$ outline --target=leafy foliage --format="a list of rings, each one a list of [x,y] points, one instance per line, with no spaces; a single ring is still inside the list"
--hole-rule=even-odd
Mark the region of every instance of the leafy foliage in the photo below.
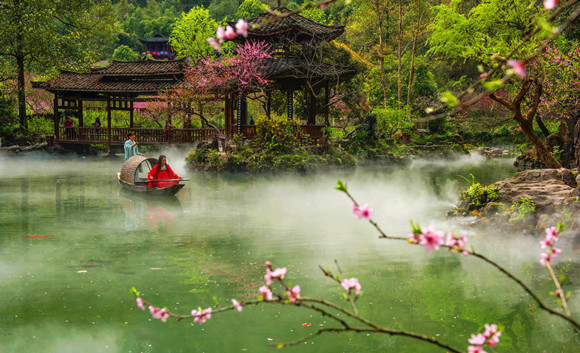
[[[134,61],[139,59],[139,54],[132,50],[129,46],[125,45],[120,45],[120,46],[116,48],[113,54],[112,58],[113,60],[130,61]]]

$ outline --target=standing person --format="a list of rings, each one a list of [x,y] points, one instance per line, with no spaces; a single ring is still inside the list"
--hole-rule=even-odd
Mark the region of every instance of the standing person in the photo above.
[[[167,159],[165,155],[160,155],[158,160],[158,164],[153,167],[148,174],[148,180],[158,180],[177,179],[181,179],[177,174],[173,172],[171,168],[167,163]],[[168,182],[158,182],[148,183],[150,187],[156,187],[163,188],[178,184],[178,181],[172,181]]]
[[[124,142],[125,161],[131,157],[134,156],[138,155],[142,155],[143,154],[138,151],[138,142],[135,141],[135,135],[133,132],[129,132],[128,135],[128,140]],[[139,180],[139,174],[141,167],[140,165],[137,169],[135,176],[135,180]]]
[[[95,138],[96,136],[97,140],[100,136],[99,131],[100,126],[101,128],[101,122],[99,117],[96,117],[96,119],[94,123],[91,125],[95,128],[93,132],[94,134],[93,138]]]
[[[72,119],[70,116],[66,116],[64,124],[65,129],[67,138],[70,139],[74,138],[73,137],[73,129],[72,131],[73,123]]]

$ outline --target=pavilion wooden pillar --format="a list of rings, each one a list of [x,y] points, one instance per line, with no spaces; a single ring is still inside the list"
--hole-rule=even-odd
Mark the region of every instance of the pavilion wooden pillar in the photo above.
[[[329,88],[329,84],[327,81],[325,88],[324,106],[325,126],[329,126],[330,125],[329,118],[329,99],[330,95]]]
[[[107,143],[108,151],[110,154],[111,148],[111,137],[112,131],[111,120],[112,122],[111,115],[111,101],[110,97],[107,97],[107,109],[106,107],[107,113],[107,121],[108,132]]]
[[[287,114],[288,120],[292,120],[293,118],[293,94],[294,90],[293,89],[289,89],[287,92]]]
[[[129,103],[130,113],[130,122],[129,126],[132,130],[134,126],[134,103],[132,99],[131,99]]]
[[[271,116],[271,90],[269,87],[266,91],[266,115],[269,119]]]
[[[58,143],[59,139],[59,127],[60,121],[59,102],[58,94],[55,94],[53,106],[54,112],[54,127],[55,139]]]
[[[83,101],[81,100],[77,100],[77,109],[79,120],[79,127],[83,127],[84,126],[83,109]]]
[[[316,98],[314,92],[311,91],[310,95],[309,114],[308,118],[307,125],[315,125],[316,123]]]

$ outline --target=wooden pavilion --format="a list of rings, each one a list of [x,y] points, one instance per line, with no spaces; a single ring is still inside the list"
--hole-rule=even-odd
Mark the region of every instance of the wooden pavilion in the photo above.
[[[162,92],[175,88],[184,77],[186,59],[174,60],[114,61],[108,66],[81,73],[64,71],[54,78],[45,82],[34,82],[32,87],[44,89],[54,94],[54,121],[56,142],[92,144],[103,143],[109,146],[123,143],[129,131],[135,131],[139,136],[139,142],[146,144],[190,144],[211,138],[217,134],[215,129],[158,129],[135,128],[133,122],[135,103],[152,101]],[[295,14],[276,19],[272,14],[266,12],[248,21],[250,25],[247,38],[237,37],[237,41],[264,41],[272,45],[277,53],[276,57],[267,60],[264,66],[265,76],[273,83],[266,93],[266,115],[270,115],[271,92],[275,89],[285,92],[287,99],[287,115],[290,120],[294,117],[293,99],[295,91],[307,86],[311,92],[309,114],[306,125],[302,127],[303,137],[311,144],[317,144],[322,137],[322,125],[316,123],[316,91],[324,90],[324,118],[328,125],[329,83],[347,79],[357,72],[352,66],[343,67],[320,62],[305,62],[292,54],[291,47],[308,43],[318,44],[331,40],[344,33],[344,26],[326,26]],[[225,118],[223,130],[218,131],[229,139],[236,133],[252,139],[255,135],[255,125],[247,125],[247,104],[245,94],[234,90],[223,93]],[[83,103],[92,101],[106,102],[107,127],[85,127],[83,119]],[[114,111],[129,111],[129,127],[112,127],[110,114]],[[74,112],[80,122],[78,127],[60,127],[61,111]],[[288,12],[283,7],[277,11]]]

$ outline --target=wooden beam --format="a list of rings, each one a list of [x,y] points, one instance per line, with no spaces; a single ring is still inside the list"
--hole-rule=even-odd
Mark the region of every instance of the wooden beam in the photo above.
[[[53,106],[54,114],[54,125],[55,139],[58,144],[59,138],[59,128],[60,118],[58,102],[58,95],[55,95],[54,100]]]
[[[330,93],[329,88],[330,90],[329,84],[330,83],[326,82],[325,89],[324,107],[325,125],[325,126],[329,126],[330,125],[329,118],[329,105]]]
[[[132,129],[134,126],[134,103],[131,99],[130,104],[130,128]]]
[[[79,127],[83,127],[84,125],[83,108],[83,102],[82,100],[78,100],[77,103],[77,109],[79,117]]]
[[[107,115],[108,129],[108,133],[107,142],[108,151],[110,154],[111,148],[111,132],[112,134],[111,125],[111,101],[109,100],[107,100]]]

